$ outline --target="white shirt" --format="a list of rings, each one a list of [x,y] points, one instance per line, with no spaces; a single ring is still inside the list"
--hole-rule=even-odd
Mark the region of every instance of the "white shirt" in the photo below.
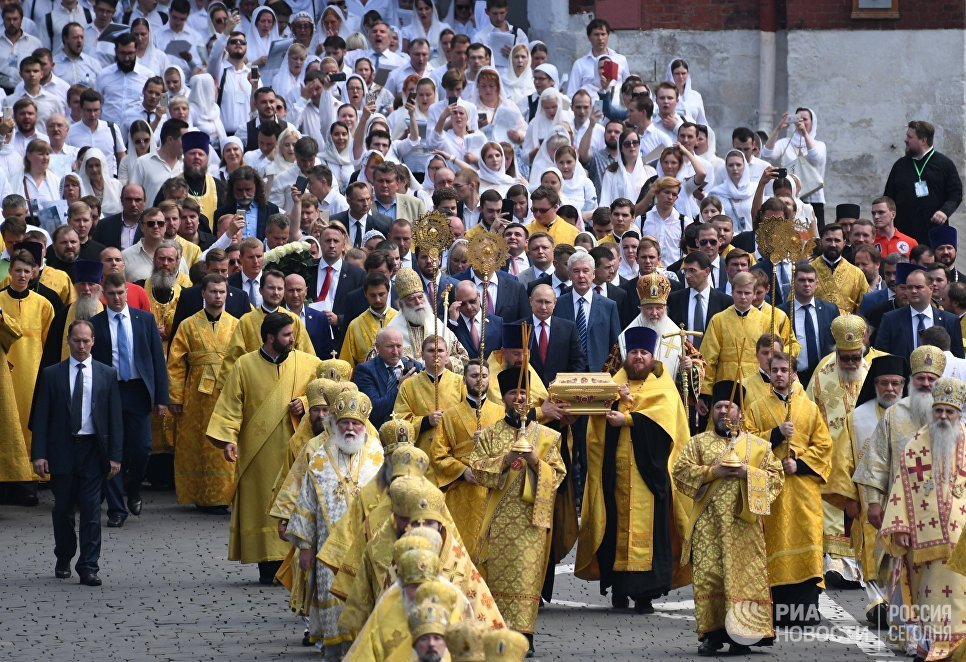
[[[333,186],[330,191],[322,201],[320,201],[318,206],[321,211],[327,211],[331,215],[343,212],[348,211],[349,207],[346,198],[340,192],[336,186]]]
[[[146,205],[153,206],[155,199],[165,182],[169,179],[183,173],[183,158],[179,157],[174,166],[170,167],[157,152],[152,151],[139,157],[129,177],[129,183],[139,184],[145,189]]]
[[[141,104],[144,84],[148,79],[154,75],[151,70],[139,64],[135,64],[134,69],[129,73],[124,73],[114,64],[101,71],[96,80],[95,87],[101,94],[104,100],[102,112],[103,119],[116,124],[122,122],[127,108]],[[121,145],[125,144],[122,139]]]
[[[82,52],[78,58],[70,58],[65,52],[61,52],[54,56],[54,73],[69,84],[83,83],[88,86],[93,86],[102,65],[96,58],[87,52]]]
[[[691,288],[689,297],[687,329],[692,330],[697,330],[698,328],[705,329],[707,325],[707,319],[709,301],[711,289],[710,282],[707,282],[704,289],[700,291]],[[696,297],[701,294],[701,301],[704,317],[699,321],[695,315],[695,309]]]
[[[658,240],[660,247],[662,261],[667,264],[671,264],[677,261],[681,256],[681,249],[680,245],[683,229],[689,223],[689,219],[685,219],[683,225],[677,210],[672,207],[667,218],[661,217],[656,205],[645,215],[642,229],[642,235],[650,235]]]
[[[327,268],[331,268],[331,279],[329,289],[323,301],[328,305],[325,309],[330,311],[333,309],[335,297],[339,282],[343,261],[341,258],[331,265],[328,265],[324,260],[320,260],[318,269],[316,297],[320,296],[324,284]],[[319,302],[318,297],[315,301]]]
[[[571,97],[580,89],[586,89],[594,97],[599,89],[600,76],[598,66],[598,56],[593,55],[591,50],[586,55],[574,61],[568,81],[567,96]],[[628,75],[630,71],[626,57],[609,48],[606,54],[619,65],[617,85],[621,85]]]
[[[92,359],[89,355],[84,361],[77,361],[72,355],[69,359],[69,392],[72,400],[78,371],[78,366],[82,364],[84,377],[81,413],[81,426],[77,433],[79,435],[92,435],[96,433],[91,413],[92,405],[92,384],[93,378]]]
[[[819,330],[814,298],[804,304],[795,299],[795,334],[801,346],[801,350],[798,359],[798,370],[805,370],[810,364],[815,366],[822,357],[808,357],[807,344],[805,330],[804,306],[810,306],[809,312],[816,335],[815,341],[817,347],[819,343]]]
[[[653,151],[658,148],[671,147],[676,141],[676,137],[672,138],[665,132],[659,129],[654,121],[647,128],[640,131],[639,136],[641,142],[640,149],[641,161]]]
[[[94,12],[90,9],[85,9],[81,2],[76,3],[73,9],[69,10],[58,1],[50,13],[50,30],[48,31],[47,16],[41,17],[39,26],[41,41],[54,53],[60,53],[63,47],[62,38],[63,28],[69,23],[74,22],[84,27],[93,22]]]
[[[372,64],[374,70],[383,69],[394,69],[403,67],[409,64],[408,58],[393,52],[387,48],[385,51],[377,54],[375,50],[371,49],[363,51],[351,51],[347,52],[344,59],[345,63],[354,66],[356,61],[361,57],[366,57]]]
[[[924,315],[923,321],[924,329],[929,329],[934,325],[933,314],[933,310],[931,305],[929,305],[920,313],[910,306],[910,310],[912,326],[912,337],[914,341],[914,347],[918,346],[919,342],[917,331],[919,323],[919,319],[917,316],[920,314]]]
[[[37,95],[32,95],[24,90],[14,92],[8,99],[7,103],[12,107],[14,103],[21,98],[25,97],[31,99],[37,107],[37,127],[44,127],[48,118],[54,113],[66,114],[66,96],[62,99],[57,96],[51,91],[41,86]]]
[[[244,292],[248,295],[251,302],[254,307],[261,307],[263,301],[260,292],[261,278],[262,274],[260,273],[253,279],[248,277],[244,272],[241,272],[242,288]]]
[[[109,66],[114,63],[114,45],[110,42],[97,40],[104,29],[97,28],[93,23],[85,27],[84,38],[84,52],[93,58],[98,63],[98,73],[101,68]],[[91,80],[92,84],[96,79],[96,72]]]
[[[245,128],[249,117],[249,106],[252,89],[248,76],[250,70],[247,64],[237,71],[227,59],[223,59],[228,39],[224,34],[217,38],[212,47],[209,60],[208,69],[214,80],[216,89],[222,89],[222,96],[220,106],[222,122],[227,133],[233,134],[240,130]]]
[[[562,281],[558,278],[554,271],[551,275],[551,285],[557,297],[561,296],[563,287],[572,287],[572,281]]]
[[[273,159],[263,153],[260,149],[256,149],[256,150],[245,152],[243,156],[243,160],[245,164],[251,167],[264,179],[265,177],[265,168],[271,163]],[[274,153],[270,156],[274,157]]]
[[[19,73],[19,65],[21,61],[35,50],[44,47],[40,40],[24,31],[16,42],[11,42],[7,35],[0,32],[0,85],[7,88],[14,88],[21,79]]]
[[[116,176],[117,170],[117,163],[115,145],[120,152],[126,152],[126,144],[115,122],[113,134],[111,129],[105,120],[98,120],[97,128],[93,131],[81,121],[71,124],[67,138],[67,143],[78,148],[86,146],[96,147],[102,151],[108,163],[104,176]],[[153,199],[148,199],[148,204],[153,203]]]
[[[406,65],[399,67],[392,72],[387,79],[385,89],[394,96],[402,90],[403,83],[408,76],[413,75],[417,76],[419,79],[431,77],[433,67],[427,63],[424,71],[421,75],[412,67],[411,63],[407,63]]]
[[[583,309],[586,323],[589,330],[590,314],[594,292],[592,286],[583,296],[579,295],[574,288],[571,291],[571,295],[573,300],[574,316],[575,322],[581,305],[580,300],[584,301]]]
[[[112,344],[112,365],[119,369],[120,363],[118,345],[118,336],[119,338],[118,326],[119,322],[123,325],[127,343],[127,355],[130,360],[130,367],[129,371],[130,379],[136,379],[140,378],[134,358],[134,342],[133,331],[129,307],[126,305],[122,311],[116,312],[108,308],[106,310],[109,320]],[[119,380],[121,375],[121,370],[117,369]],[[116,319],[119,314],[121,316],[121,320]]]
[[[492,308],[495,310],[498,294],[498,278],[491,278],[487,288],[487,303],[486,308]],[[472,275],[474,281],[480,294],[480,302],[481,310],[484,310],[482,293],[483,291],[484,281],[479,278],[474,271]]]

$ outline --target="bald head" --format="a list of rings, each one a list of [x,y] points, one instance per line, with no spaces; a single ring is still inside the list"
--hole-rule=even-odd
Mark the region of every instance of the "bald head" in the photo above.
[[[293,312],[300,313],[304,305],[305,299],[307,292],[307,286],[303,277],[298,274],[290,274],[284,278],[284,299],[286,307]]]
[[[462,238],[465,236],[465,227],[462,219],[456,216],[449,216],[447,219],[452,231],[454,240]]]
[[[382,361],[390,366],[396,366],[401,361],[403,353],[403,343],[402,334],[399,329],[390,327],[385,327],[377,332],[375,340],[375,347],[377,354]]]
[[[456,287],[455,294],[455,298],[460,304],[460,314],[469,319],[474,319],[480,311],[480,298],[478,289],[474,281],[469,280],[459,281]]]

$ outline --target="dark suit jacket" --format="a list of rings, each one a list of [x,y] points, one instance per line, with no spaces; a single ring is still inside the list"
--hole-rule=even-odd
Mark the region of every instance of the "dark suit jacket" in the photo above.
[[[493,350],[502,348],[502,336],[503,318],[496,315],[487,315],[485,319],[484,358],[488,358]],[[462,317],[458,317],[456,323],[447,318],[448,328],[452,331],[460,343],[466,350],[471,360],[479,357],[479,350],[473,346],[471,334]]]
[[[337,346],[341,348],[342,343],[345,331],[351,322],[365,312],[369,306],[362,287],[358,287],[347,294],[344,307],[339,331],[336,341]],[[395,288],[391,288],[389,303],[391,308],[399,309],[398,300],[396,293]]]
[[[683,324],[687,325],[690,299],[692,288],[686,288],[671,293],[668,298],[667,309],[667,316],[676,325]],[[712,287],[709,292],[705,313],[705,330],[714,315],[725,310],[734,303],[732,297]]]
[[[362,287],[366,274],[365,270],[343,260],[336,288],[335,298],[333,304],[333,311],[342,318],[344,313],[349,293]],[[306,277],[307,291],[307,303],[316,300],[319,295],[319,290],[323,283],[318,281],[318,269],[319,261],[314,261],[316,268]]]
[[[166,362],[160,339],[160,335],[153,316],[149,313],[129,307],[133,337],[134,357],[134,364],[148,391],[152,405],[169,405],[168,379]],[[110,309],[106,309],[95,315],[90,320],[94,327],[96,340],[92,353],[94,360],[112,366],[112,339],[109,319]]]
[[[331,358],[331,354],[335,348],[335,343],[333,330],[329,323],[327,318],[322,312],[307,307],[304,307],[306,329],[312,342],[316,355],[320,358],[324,360]]]
[[[375,358],[357,365],[355,369],[353,379],[360,391],[368,396],[372,403],[372,410],[370,416],[370,420],[377,429],[388,420],[393,409],[398,391],[398,384],[386,369],[385,364],[377,355]]]
[[[840,315],[837,306],[829,302],[816,297],[813,301],[815,308],[818,325],[817,331],[818,335],[817,339],[820,357],[810,357],[808,377],[822,358],[834,350],[835,342],[831,332],[831,322]],[[790,309],[794,299],[777,306],[791,318]],[[796,333],[793,328],[790,333]],[[803,377],[803,383],[808,382]],[[801,343],[804,348],[806,345]]]
[[[435,298],[435,308],[436,316],[442,319],[446,319],[448,315],[447,311],[444,307],[443,294],[447,286],[452,286],[446,305],[455,300],[455,290],[458,280],[444,273],[440,273],[439,283],[436,287]],[[429,281],[424,279],[423,282],[423,289],[428,303],[429,300]]]
[[[90,238],[106,246],[110,246],[121,249],[122,213],[110,215],[99,220]],[[139,241],[143,237],[139,224],[135,231],[134,242]]]
[[[268,217],[279,212],[279,208],[272,202],[266,201],[263,205],[259,204],[257,209],[256,230],[256,234],[257,238],[264,240],[265,238],[266,225]],[[213,218],[211,222],[217,224],[217,220],[224,215],[235,214],[238,208],[234,204],[226,205],[216,209],[214,220]]]
[[[539,327],[535,327],[531,339],[530,364],[540,377],[545,386],[549,386],[559,373],[586,372],[588,368],[587,359],[580,347],[576,324],[568,319],[556,316],[551,319],[546,364],[541,360],[539,349]]]
[[[606,297],[614,302],[617,306],[619,312],[623,310],[625,301],[627,294],[625,290],[622,287],[607,283],[606,292]]]
[[[73,447],[75,443],[72,437],[70,407],[69,359],[46,368],[41,372],[33,407],[31,426],[33,437],[31,449],[31,460],[48,459],[50,474],[70,473],[73,469]],[[85,379],[91,379],[91,413],[104,473],[108,473],[110,461],[121,462],[123,451],[123,430],[120,393],[116,372],[109,366],[94,360],[91,365],[92,375],[85,374]]]
[[[711,271],[711,280],[713,288],[726,293],[726,286],[728,282],[728,277],[726,268],[724,258],[719,258],[719,267],[715,268],[712,264]],[[670,265],[667,270],[675,273],[681,283],[686,283],[683,271],[683,267],[684,255],[682,258]]]
[[[908,358],[915,348],[914,344],[911,312],[909,306],[904,306],[883,315],[874,344],[876,348],[891,354]],[[957,316],[948,312],[942,311],[933,306],[932,311],[933,325],[945,328],[950,335],[951,343],[950,351],[956,356],[962,358],[964,354],[960,322]]]
[[[733,235],[730,245],[736,248],[739,248],[753,255],[755,254],[756,244],[754,231],[750,230]]]
[[[886,289],[877,290],[867,293],[862,299],[858,313],[868,319],[873,310],[889,301],[889,296],[890,290]]]
[[[203,309],[204,302],[203,300],[201,286],[192,286],[181,290],[168,338],[173,338],[178,326],[187,318]],[[225,304],[225,312],[236,318],[240,318],[245,314],[251,311],[251,303],[246,292],[238,287],[228,284],[228,294]],[[236,280],[241,285],[240,271]]]
[[[587,361],[590,372],[599,372],[603,367],[609,355],[612,346],[616,343],[621,330],[619,316],[616,304],[608,298],[594,294],[591,302],[590,318],[587,322],[588,342]],[[576,322],[573,297],[569,294],[559,298],[553,313],[554,318],[560,317],[570,321]]]
[[[374,229],[380,232],[385,236],[388,236],[392,222],[391,218],[382,214],[370,211],[366,218],[364,233]],[[339,221],[346,228],[349,233],[349,245],[352,246],[355,238],[354,231],[349,225],[349,210],[330,215],[330,220]]]
[[[502,271],[497,271],[497,299],[494,305],[494,314],[506,320],[518,321],[528,319],[531,315],[527,288],[518,281],[514,276]],[[458,281],[473,279],[472,268],[463,271],[452,275]]]

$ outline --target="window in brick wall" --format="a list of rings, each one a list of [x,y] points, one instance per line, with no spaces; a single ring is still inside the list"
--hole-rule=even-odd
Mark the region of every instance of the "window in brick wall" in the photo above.
[[[899,8],[899,0],[852,0],[852,7],[851,18],[856,19],[897,19],[900,17]]]

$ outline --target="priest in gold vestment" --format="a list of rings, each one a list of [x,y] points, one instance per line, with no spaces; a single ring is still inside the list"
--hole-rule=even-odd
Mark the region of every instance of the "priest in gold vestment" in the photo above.
[[[278,537],[276,524],[269,513],[273,498],[272,488],[281,467],[287,459],[289,441],[296,427],[292,417],[304,415],[304,405],[298,398],[304,394],[307,383],[314,378],[319,359],[295,349],[295,323],[288,313],[278,312],[265,316],[261,327],[262,346],[257,350],[240,357],[232,369],[215,405],[206,433],[210,440],[225,451],[226,458],[237,463],[237,486],[233,502],[228,560],[259,564],[260,583],[270,585],[290,546]]]
[[[508,626],[530,637],[532,642],[550,545],[553,521],[553,508],[557,489],[566,476],[566,469],[560,454],[560,434],[538,423],[526,423],[529,405],[521,368],[509,368],[498,375],[506,416],[484,430],[468,460],[475,479],[488,490],[475,558]]]
[[[175,417],[177,433],[174,462],[174,480],[178,502],[194,504],[200,508],[223,512],[231,502],[235,487],[234,466],[206,439],[205,432],[219,394],[214,382],[227,346],[238,323],[238,319],[223,311],[228,294],[227,278],[216,273],[204,277],[202,284],[203,309],[182,322],[171,341],[167,360],[170,390],[171,410]]]
[[[9,482],[28,482],[33,480],[28,450],[24,439],[17,406],[15,386],[8,363],[8,355],[11,349],[22,336],[19,323],[15,317],[6,314],[0,309],[0,423],[4,432],[0,437],[0,483]]]
[[[587,435],[588,472],[585,487],[575,573],[579,579],[600,580],[601,595],[612,589],[611,603],[616,608],[627,608],[633,598],[636,613],[653,613],[652,600],[670,592],[674,571],[680,559],[672,544],[674,524],[669,469],[690,434],[675,380],[653,356],[659,341],[657,333],[648,327],[631,327],[624,332],[625,362],[613,379],[620,387],[620,398],[606,415],[595,415],[590,418]],[[690,512],[690,504],[675,504],[685,513]]]
[[[87,260],[77,260],[74,264],[72,279],[75,296],[74,301],[65,308],[56,313],[49,328],[40,368],[48,367],[68,358],[67,330],[72,322],[79,319],[90,319],[94,315],[102,311],[104,307],[100,300],[102,292],[101,282],[103,274],[103,266],[100,262]]]
[[[828,224],[822,230],[820,242],[822,254],[811,261],[812,266],[815,267],[818,283],[815,296],[836,305],[842,315],[857,312],[863,297],[869,289],[869,284],[862,270],[842,258],[842,251],[845,246],[844,228],[837,224]]]
[[[671,473],[675,487],[694,501],[682,558],[692,564],[696,622],[701,656],[713,656],[728,642],[732,654],[748,654],[750,645],[766,642],[775,635],[772,620],[772,603],[766,567],[766,545],[761,519],[782,490],[784,479],[781,462],[775,457],[767,441],[741,430],[739,402],[743,399],[740,385],[730,381],[715,383],[711,396],[713,429],[693,436],[677,458]]]
[[[947,564],[966,524],[966,456],[962,410],[966,396],[966,382],[946,376],[937,380],[933,388],[933,403],[929,424],[918,431],[908,443],[900,461],[899,472],[886,503],[881,534],[884,545],[892,555],[903,558],[909,572],[911,600],[920,630],[917,659],[940,660],[963,660],[966,637],[966,577],[951,570]]]
[[[391,285],[388,277],[380,272],[368,273],[363,285],[363,293],[370,307],[350,322],[343,337],[339,358],[349,363],[352,367],[367,360],[374,347],[376,334],[399,313],[389,305],[389,301]]]
[[[394,283],[399,305],[399,314],[386,324],[386,328],[397,328],[402,335],[403,345],[403,356],[419,361],[423,339],[434,334],[445,338],[449,358],[448,367],[455,371],[461,370],[462,362],[470,357],[451,330],[447,328],[447,322],[439,318],[434,311],[432,302],[428,302],[424,291],[422,277],[412,269],[404,267],[397,271]]]
[[[745,413],[748,432],[768,440],[784,471],[784,486],[763,522],[768,562],[768,580],[772,589],[776,623],[786,625],[817,624],[821,619],[818,609],[819,595],[823,586],[823,524],[821,490],[827,481],[831,469],[832,441],[817,406],[802,392],[793,391],[792,385],[795,375],[795,363],[786,353],[773,352],[769,362],[772,390],[769,395],[751,404]]]
[[[447,506],[453,517],[465,546],[472,553],[476,550],[484,510],[479,506],[487,497],[487,489],[476,481],[467,460],[475,447],[478,437],[478,420],[480,429],[486,428],[503,418],[505,411],[502,405],[491,400],[487,395],[489,384],[489,367],[479,359],[473,359],[465,366],[463,378],[467,397],[444,412],[429,451],[433,478],[445,495]]]

